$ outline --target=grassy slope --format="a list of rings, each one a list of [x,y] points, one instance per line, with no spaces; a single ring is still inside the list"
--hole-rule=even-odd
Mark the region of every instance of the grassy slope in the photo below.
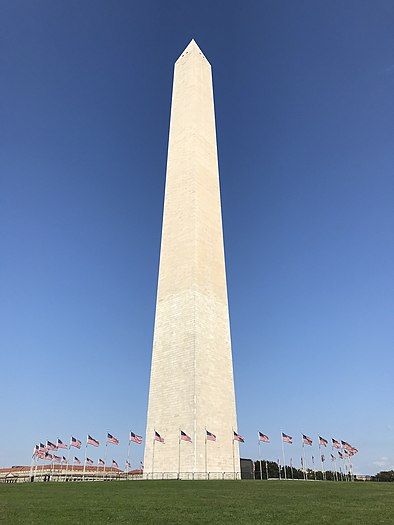
[[[43,483],[11,485],[0,485],[0,523],[11,524],[53,524],[150,523],[206,523],[223,524],[227,523],[298,524],[384,524],[394,524],[394,484],[384,483],[285,482],[273,481],[268,482],[196,481],[136,481],[130,482]]]

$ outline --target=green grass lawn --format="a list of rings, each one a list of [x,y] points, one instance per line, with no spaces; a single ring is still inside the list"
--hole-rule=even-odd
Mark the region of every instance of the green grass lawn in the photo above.
[[[11,524],[47,524],[54,525],[66,523],[80,524],[123,523],[159,524],[170,523],[178,524],[199,523],[226,524],[231,523],[282,524],[394,524],[394,483],[352,483],[285,481],[121,481],[110,482],[0,484],[0,523]]]

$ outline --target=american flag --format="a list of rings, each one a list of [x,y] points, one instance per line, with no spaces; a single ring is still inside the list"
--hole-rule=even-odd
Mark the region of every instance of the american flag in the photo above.
[[[67,459],[64,455],[61,460],[62,462],[67,464]]]
[[[142,461],[140,461],[140,467],[142,471],[144,469],[144,465]]]
[[[112,467],[118,468],[118,463],[114,460],[112,460]]]
[[[341,441],[342,446],[345,450],[349,450],[348,451],[352,449],[352,446],[348,443],[345,441]]]
[[[71,437],[70,446],[73,446],[79,449],[81,448],[81,441],[73,437]]]
[[[85,463],[89,465],[93,465],[94,462],[90,458],[86,458]]]
[[[216,442],[216,435],[215,435],[207,430],[206,431],[206,438],[207,440]]]
[[[344,458],[343,454],[339,451],[338,450],[338,455],[342,460]]]
[[[131,465],[129,461],[126,461],[126,468],[131,468]]]
[[[39,454],[39,445],[35,445],[34,450],[33,448],[33,453],[32,457],[38,456]]]
[[[311,438],[303,434],[302,436],[302,440],[303,444],[305,444],[311,446],[313,442]]]
[[[107,443],[109,443],[117,445],[119,444],[119,440],[113,436],[111,434],[107,433]]]
[[[325,447],[327,446],[328,442],[329,441],[323,438],[324,437],[319,436],[319,444],[324,446]]]
[[[55,451],[57,450],[57,446],[51,442],[49,441],[47,441],[46,444],[46,449],[49,450]]]
[[[180,439],[188,442],[192,443],[192,440],[184,431],[180,430]]]
[[[164,437],[163,439],[157,431],[155,431],[154,434],[154,440],[156,441],[160,441],[158,442],[164,443]]]
[[[292,438],[293,440],[292,436],[290,436],[282,432],[282,441],[286,443],[292,444]]]
[[[142,444],[142,436],[136,435],[135,433],[130,431],[130,434],[129,441],[134,442],[138,444]]]
[[[53,458],[55,462],[60,463],[62,459],[60,456],[54,455]]]
[[[39,448],[41,452],[45,452],[46,450],[46,448],[44,444],[40,442]]]
[[[74,456],[74,458],[73,462],[76,464],[80,464],[81,463],[79,459],[78,458]]]
[[[325,460],[325,458],[324,454],[321,454],[321,460],[323,464]]]
[[[353,456],[354,454],[358,453],[358,449],[353,447],[352,447],[351,451]]]
[[[259,431],[258,434],[258,441],[261,442],[269,443],[270,441],[269,437],[268,436],[264,434]]]
[[[234,431],[233,432],[233,437],[234,441],[238,441],[242,443],[246,442],[245,441],[243,437],[239,435]]]
[[[105,463],[103,459],[102,461],[101,457],[98,461],[98,465],[103,465],[104,467]]]
[[[337,460],[336,459],[335,455],[331,453],[331,460],[333,461]]]
[[[94,445],[92,446],[98,447],[99,445],[99,441],[98,441],[90,436],[89,434],[87,437],[87,444]]]
[[[341,448],[340,442],[336,440],[333,437],[332,439],[332,445],[333,447],[338,449]]]
[[[58,437],[57,439],[57,443],[56,445],[58,449],[67,449],[67,445],[65,445]]]
[[[301,456],[301,466],[303,469],[303,459]]]
[[[53,455],[47,452],[46,454],[45,452],[45,456],[44,458],[45,460],[49,460],[52,461],[53,459]]]

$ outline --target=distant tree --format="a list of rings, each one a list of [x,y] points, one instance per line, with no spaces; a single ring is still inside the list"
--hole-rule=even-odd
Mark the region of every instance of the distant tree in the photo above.
[[[389,470],[391,471],[382,471],[376,474],[376,475],[374,478],[375,481],[386,482],[394,482],[394,470]]]

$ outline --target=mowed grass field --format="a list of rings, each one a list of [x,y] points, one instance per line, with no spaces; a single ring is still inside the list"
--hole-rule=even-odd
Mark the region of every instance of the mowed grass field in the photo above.
[[[211,523],[216,524],[336,524],[394,524],[394,483],[350,483],[287,481],[119,481],[111,482],[0,484],[0,523],[11,524],[120,524],[124,523],[167,524]]]

